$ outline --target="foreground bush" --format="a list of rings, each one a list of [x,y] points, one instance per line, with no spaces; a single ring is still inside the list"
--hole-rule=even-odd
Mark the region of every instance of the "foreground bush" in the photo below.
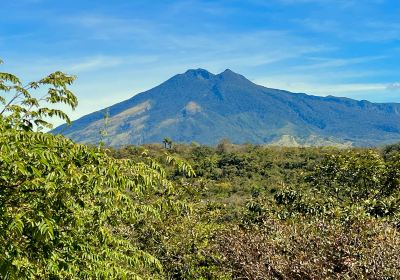
[[[2,279],[133,279],[151,272],[154,278],[161,269],[159,262],[149,254],[142,250],[130,238],[132,231],[147,219],[159,215],[162,203],[167,204],[167,199],[150,202],[146,201],[146,194],[157,192],[167,192],[171,185],[169,181],[165,180],[164,175],[156,165],[152,167],[143,163],[137,163],[127,160],[114,160],[98,150],[75,144],[66,138],[38,133],[7,130],[0,131],[0,273]]]
[[[162,270],[160,262],[143,248],[134,233],[170,213],[181,211],[185,208],[184,203],[171,202],[172,184],[166,179],[165,170],[151,158],[138,162],[113,159],[99,149],[76,144],[62,137],[47,135],[36,131],[52,127],[49,118],[56,116],[70,124],[69,117],[56,107],[62,103],[74,110],[78,104],[76,96],[68,89],[76,78],[58,71],[39,80],[23,84],[21,80],[13,74],[0,72],[0,279],[120,279],[161,278]],[[190,167],[172,157],[166,157],[167,161],[176,165],[181,172],[189,175],[193,173]]]

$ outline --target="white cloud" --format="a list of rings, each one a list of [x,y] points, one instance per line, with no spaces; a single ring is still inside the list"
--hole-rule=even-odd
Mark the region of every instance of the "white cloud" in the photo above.
[[[389,90],[400,90],[400,82],[396,82],[394,83],[388,84],[386,88]]]
[[[75,73],[79,73],[85,71],[89,71],[102,69],[120,65],[124,62],[123,61],[120,57],[111,57],[100,56],[91,58],[85,59],[83,59],[83,61],[76,63],[66,67],[69,72]]]
[[[266,86],[266,87],[287,90],[294,92],[301,92],[314,95],[325,96],[329,95],[354,97],[364,93],[380,93],[385,91],[388,85],[381,83],[341,83],[339,82],[335,83],[329,82],[329,78],[326,82],[321,81],[321,77],[317,77],[310,75],[304,74],[302,75],[292,75],[270,76],[268,78],[262,78],[254,79],[255,83]],[[349,75],[347,74],[342,76]]]

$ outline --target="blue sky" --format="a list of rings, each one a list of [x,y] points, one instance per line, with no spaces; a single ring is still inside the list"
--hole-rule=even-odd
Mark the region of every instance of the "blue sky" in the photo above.
[[[59,70],[79,76],[73,88],[81,104],[71,117],[75,118],[128,98],[139,92],[153,87],[174,75],[190,68],[204,68],[214,73],[218,73],[228,68],[243,75],[261,85],[317,95],[334,95],[380,102],[400,102],[400,0],[250,0],[246,1],[226,0],[203,1],[135,0],[60,1],[46,0],[1,0],[0,19],[0,57],[5,61],[0,70],[16,73],[27,80],[36,79],[52,71]]]

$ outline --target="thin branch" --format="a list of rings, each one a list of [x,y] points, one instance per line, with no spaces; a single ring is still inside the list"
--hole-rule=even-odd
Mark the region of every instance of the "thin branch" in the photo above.
[[[21,95],[20,91],[19,93],[16,93],[14,97],[5,105],[3,109],[0,113],[0,115],[4,115],[3,114],[8,107]]]
[[[20,96],[21,96],[22,92],[17,92],[13,98],[5,105],[3,109],[0,113],[0,115],[4,115],[3,114],[5,111],[15,100],[16,99]],[[32,85],[30,84],[28,84],[22,87],[24,90],[28,90],[32,88]]]

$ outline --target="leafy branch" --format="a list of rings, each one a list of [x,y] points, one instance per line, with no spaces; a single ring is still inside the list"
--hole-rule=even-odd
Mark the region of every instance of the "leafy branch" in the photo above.
[[[9,128],[28,131],[41,130],[44,128],[52,128],[52,124],[47,119],[57,117],[65,121],[69,124],[72,122],[66,113],[59,109],[55,108],[51,105],[65,104],[73,110],[77,107],[78,103],[77,98],[69,88],[77,77],[68,75],[60,71],[57,71],[37,81],[30,82],[24,85],[18,77],[12,74],[4,72],[0,72],[0,105],[2,105],[0,112],[0,121]],[[45,92],[41,97],[35,97],[38,93],[42,93]],[[0,59],[0,64],[4,63]]]

